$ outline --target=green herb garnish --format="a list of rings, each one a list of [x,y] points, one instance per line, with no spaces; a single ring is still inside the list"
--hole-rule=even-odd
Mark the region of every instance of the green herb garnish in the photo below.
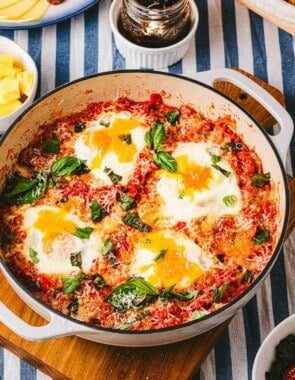
[[[80,283],[80,278],[78,277],[66,277],[62,279],[62,281],[64,289],[64,294],[70,294],[76,290],[79,287]]]
[[[121,208],[124,211],[128,211],[137,207],[137,204],[134,198],[132,198],[129,194],[123,193],[120,198]]]
[[[102,288],[106,286],[106,284],[102,276],[98,274],[99,275],[96,275],[93,281],[93,282],[98,288]]]
[[[211,161],[213,165],[215,165],[219,162],[221,161],[221,157],[217,155],[212,155],[211,157]]]
[[[167,249],[161,249],[159,254],[154,258],[154,261],[158,262],[158,261],[162,260],[165,256],[167,252]]]
[[[60,145],[58,140],[54,138],[52,139],[50,139],[44,142],[42,146],[42,151],[45,153],[54,154],[58,154],[60,150]]]
[[[213,290],[214,298],[214,302],[219,303],[221,303],[221,300],[224,293],[228,287],[229,283],[230,282],[225,282],[224,284],[219,287],[218,287]]]
[[[167,121],[172,125],[175,125],[179,120],[180,114],[179,110],[173,110],[169,111],[166,115],[166,117]]]
[[[84,239],[88,239],[90,236],[93,230],[93,228],[92,227],[88,227],[80,228],[78,227],[75,232],[74,235],[79,238]]]
[[[123,135],[119,135],[118,138],[124,142],[125,144],[130,145],[132,143],[132,139],[131,134],[121,134]]]
[[[114,308],[122,312],[131,309],[137,309],[146,305],[154,301],[159,293],[157,289],[152,285],[146,281],[140,278],[133,278],[120,285],[112,291],[112,293],[107,297],[107,301],[112,304]]]
[[[120,182],[122,178],[123,177],[115,173],[109,168],[105,167],[104,169],[104,173],[108,176],[113,184],[116,184]]]
[[[138,214],[139,213],[133,212],[135,213],[127,213],[122,220],[126,225],[134,228],[142,232],[149,232],[151,231],[151,227],[147,224],[142,221]]]
[[[258,173],[254,174],[251,178],[252,180],[252,184],[256,187],[260,188],[264,186],[265,185],[270,183],[270,177],[271,179],[270,172],[269,172],[264,174],[262,173]]]
[[[40,260],[39,260],[38,256],[38,252],[34,250],[34,249],[30,247],[29,250],[29,256],[34,263],[37,264],[38,264]]]
[[[193,299],[199,292],[197,290],[185,292],[177,292],[173,291],[173,290],[175,286],[174,284],[163,291],[161,295],[161,298],[168,299],[176,299],[182,301],[188,301]]]
[[[265,229],[263,230],[259,229],[255,235],[253,239],[255,245],[259,245],[263,243],[265,241],[270,237],[270,231],[269,229]]]
[[[80,268],[82,268],[82,253],[80,252],[73,252],[70,254],[70,258],[71,264],[72,266],[76,266]]]
[[[222,148],[222,149],[227,151],[229,150],[238,151],[242,150],[242,144],[239,142],[237,142],[233,141],[235,142],[230,142],[225,144]]]
[[[223,199],[222,200],[227,207],[234,207],[234,205],[235,205],[237,201],[237,197],[234,195],[230,195],[223,197]]]
[[[219,165],[214,164],[212,165],[213,167],[214,168],[222,173],[225,177],[229,177],[231,174],[232,173],[228,171],[219,166]]]
[[[113,241],[110,237],[108,238],[104,241],[103,246],[101,250],[102,255],[106,255],[110,253],[114,249],[114,245]]]
[[[74,125],[74,130],[76,133],[80,133],[81,132],[85,129],[86,129],[86,123],[84,122],[76,122]]]
[[[93,200],[90,206],[91,216],[93,222],[96,223],[101,221],[107,214],[107,212],[103,210],[101,206],[100,205],[97,200]]]
[[[80,159],[73,156],[65,156],[60,158],[53,163],[51,167],[51,172],[56,176],[61,177],[69,175],[73,173],[80,174],[82,173],[80,172],[85,172],[87,168],[87,171],[90,171],[86,166],[86,161]]]

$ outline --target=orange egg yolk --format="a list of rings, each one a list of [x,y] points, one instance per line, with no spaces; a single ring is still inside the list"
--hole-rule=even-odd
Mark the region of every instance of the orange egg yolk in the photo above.
[[[53,242],[55,238],[59,235],[63,233],[69,233],[74,234],[77,228],[75,223],[65,218],[67,214],[65,210],[61,209],[59,210],[41,210],[38,215],[38,218],[34,224],[34,227],[42,232],[43,236],[43,240],[45,243],[49,243]]]
[[[124,140],[124,135],[130,134],[133,129],[139,126],[138,120],[134,119],[127,119],[117,118],[110,126],[99,130],[93,131],[89,131],[85,133],[84,141],[86,145],[91,147],[98,152],[93,160],[90,165],[90,169],[100,168],[102,161],[106,155],[110,152],[114,152],[117,156],[119,161],[123,163],[131,162],[136,152],[136,146],[132,142],[128,143]]]
[[[155,233],[151,234],[148,234],[147,238],[142,240],[140,243],[141,247],[152,251],[155,255],[153,262],[140,267],[140,271],[143,273],[152,268],[152,274],[148,275],[147,280],[148,281],[155,286],[162,288],[166,288],[174,285],[178,288],[185,288],[191,286],[196,280],[196,279],[202,275],[203,270],[199,265],[187,260],[185,253],[185,248],[183,245],[177,244],[177,240],[171,238],[167,238],[163,233]]]

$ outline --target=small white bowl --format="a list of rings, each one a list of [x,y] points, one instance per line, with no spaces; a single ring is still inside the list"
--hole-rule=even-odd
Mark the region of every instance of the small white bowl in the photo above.
[[[29,95],[22,105],[11,113],[7,115],[0,117],[0,133],[3,133],[22,112],[33,102],[36,93],[38,80],[38,73],[37,68],[35,63],[29,54],[21,47],[13,41],[5,37],[0,36],[0,53],[10,54],[15,57],[15,62],[22,66],[22,68],[33,73],[34,78],[33,85],[32,89]]]
[[[140,46],[130,41],[124,36],[120,32],[118,28],[118,20],[122,3],[122,0],[113,0],[110,8],[109,19],[115,42],[118,50],[126,60],[127,64],[136,67],[150,69],[155,69],[167,67],[175,63],[184,57],[189,48],[193,38],[195,35],[199,19],[199,13],[194,0],[189,0],[191,19],[191,28],[188,34],[180,41],[169,46],[158,48],[149,48]]]
[[[293,314],[284,320],[273,329],[265,339],[259,349],[256,355],[253,366],[252,371],[252,380],[265,380],[265,373],[270,369],[273,362],[275,358],[275,353],[276,347],[278,343],[289,335],[295,333],[295,314]]]

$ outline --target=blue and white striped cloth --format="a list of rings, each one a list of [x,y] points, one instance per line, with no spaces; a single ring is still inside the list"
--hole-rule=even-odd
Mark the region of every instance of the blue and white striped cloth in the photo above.
[[[228,67],[239,67],[253,74],[276,87],[284,93],[288,110],[295,120],[295,76],[294,37],[251,12],[234,0],[196,0],[200,15],[199,26],[193,43],[187,55],[179,62],[164,71],[187,75],[205,70]],[[40,96],[62,84],[80,77],[98,72],[131,68],[118,52],[114,44],[108,20],[108,13],[111,0],[101,0],[98,4],[82,14],[56,25],[35,29],[17,31],[0,29],[0,34],[14,40],[29,51],[39,67],[40,73],[40,81],[37,96]],[[271,329],[290,314],[295,313],[295,232],[286,242],[274,268],[255,298],[241,311],[237,314],[193,379],[198,380],[211,380],[250,379],[254,357],[261,343]],[[44,380],[50,378],[6,350],[0,347],[0,380]],[[288,157],[287,170],[291,175],[295,167],[295,141],[292,141]]]

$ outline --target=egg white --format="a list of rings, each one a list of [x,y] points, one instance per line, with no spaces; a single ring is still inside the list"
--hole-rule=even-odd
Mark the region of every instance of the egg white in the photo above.
[[[35,263],[36,268],[41,272],[47,274],[73,274],[82,271],[86,273],[90,270],[94,260],[99,257],[102,244],[101,238],[97,232],[93,231],[88,239],[79,238],[66,231],[56,236],[49,244],[44,241],[45,232],[34,226],[39,217],[40,212],[45,210],[58,211],[58,207],[48,206],[38,206],[29,208],[24,215],[23,226],[27,234],[24,244],[24,252],[28,260],[32,260],[30,257],[30,248],[37,252],[38,263]],[[82,257],[82,264],[81,268],[72,265],[70,259],[71,253],[80,252]],[[75,224],[80,228],[86,227],[85,223],[81,221],[78,217],[68,212],[65,218]]]
[[[181,182],[178,177],[164,171],[162,171],[157,182],[156,189],[162,200],[161,210],[162,214],[171,224],[175,224],[180,221],[189,222],[193,219],[210,215],[210,217],[219,217],[226,214],[237,214],[241,209],[241,195],[237,179],[228,163],[220,161],[218,164],[222,169],[232,172],[228,178],[217,169],[213,168],[211,158],[213,154],[217,155],[217,147],[205,142],[190,143],[179,143],[176,148],[173,154],[174,159],[180,156],[187,156],[189,162],[211,168],[212,175],[206,187],[195,190],[191,195],[186,195],[184,186]],[[233,206],[228,207],[223,200],[224,196],[233,195],[236,200]]]
[[[106,153],[102,160],[100,167],[92,169],[91,171],[94,176],[105,184],[110,185],[112,184],[111,180],[104,171],[105,167],[111,170],[116,174],[120,175],[123,178],[119,181],[123,185],[127,184],[130,177],[136,167],[136,161],[139,154],[145,146],[144,137],[146,130],[140,122],[140,119],[137,127],[133,128],[130,132],[132,143],[136,147],[136,152],[133,156],[132,160],[128,162],[120,162],[117,151],[111,151]],[[81,159],[86,160],[87,165],[91,168],[91,164],[97,155],[97,150],[93,146],[87,145],[84,138],[85,134],[97,131],[102,131],[112,127],[112,126],[117,119],[131,120],[132,115],[127,112],[122,112],[118,113],[114,112],[109,112],[102,115],[95,121],[92,121],[87,127],[87,129],[81,132],[74,145],[75,155]],[[107,127],[104,125],[106,124],[110,125]]]
[[[210,268],[212,261],[195,242],[185,236],[167,231],[153,234],[158,236],[154,242],[153,236],[148,244],[141,244],[140,241],[134,245],[134,249],[133,260],[131,264],[131,275],[144,278],[145,279],[160,289],[175,285],[174,286],[179,290],[187,288],[193,285],[198,276]],[[174,263],[170,261],[169,254],[164,255],[163,258],[157,259],[160,251],[161,241],[163,242],[162,249],[167,248],[167,243],[170,240],[174,242],[177,256],[181,256],[181,266],[173,266]],[[190,267],[196,267],[198,274],[193,278],[189,277]],[[168,269],[165,273],[161,273],[158,266],[165,261],[164,268]],[[149,240],[149,234],[144,238]]]

